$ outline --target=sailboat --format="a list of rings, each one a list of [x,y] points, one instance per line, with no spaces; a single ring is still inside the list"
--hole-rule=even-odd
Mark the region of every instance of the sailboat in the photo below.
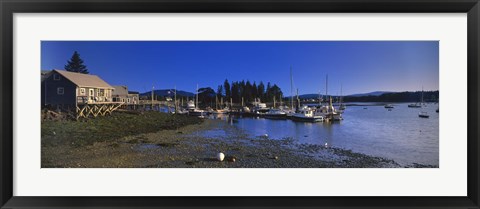
[[[416,102],[418,103],[413,103],[408,105],[409,108],[421,108],[422,107],[422,103],[420,103]],[[422,99],[423,97],[423,89],[422,91]]]
[[[291,119],[294,121],[305,122],[320,122],[324,121],[324,117],[319,115],[316,115],[314,110],[311,110],[313,109],[307,107],[301,108],[299,108],[300,102],[298,96],[298,89],[297,91],[297,106],[296,110],[297,110],[291,117]]]
[[[344,113],[343,112],[346,108],[345,104],[343,104],[343,95],[342,88],[343,90],[343,85],[341,85],[340,102],[339,100],[340,105],[339,108],[340,112]]]
[[[189,101],[187,105],[188,109],[188,114],[191,116],[197,116],[204,119],[206,112],[203,110],[198,109],[198,83],[197,85],[196,98],[196,102],[194,105],[193,101]]]
[[[342,112],[337,111],[333,105],[332,99],[331,95],[328,99],[328,74],[326,77],[326,90],[325,97],[326,95],[326,100],[325,100],[327,104],[321,106],[315,110],[314,115],[323,117],[324,120],[333,121],[339,121],[343,120],[342,113],[341,115]]]
[[[422,112],[419,112],[418,116],[422,118],[429,118],[429,116],[428,112],[424,111],[420,111]],[[422,91],[421,102],[422,110],[423,108],[423,88],[422,86]]]

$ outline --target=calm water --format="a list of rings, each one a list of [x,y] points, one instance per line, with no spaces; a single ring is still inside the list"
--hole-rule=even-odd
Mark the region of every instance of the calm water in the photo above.
[[[419,108],[408,108],[406,103],[394,104],[395,108],[390,111],[382,106],[348,106],[343,115],[344,121],[333,123],[312,123],[294,122],[290,120],[273,120],[261,118],[237,118],[238,122],[230,124],[243,130],[248,134],[254,137],[266,134],[272,139],[281,139],[287,137],[291,137],[298,143],[306,143],[323,145],[326,143],[331,146],[349,149],[353,151],[375,156],[383,157],[394,160],[403,165],[407,165],[415,163],[434,165],[439,165],[439,113],[434,112],[439,106],[435,104],[429,104],[422,109],[430,114],[430,118],[419,118],[418,113],[422,110]]]

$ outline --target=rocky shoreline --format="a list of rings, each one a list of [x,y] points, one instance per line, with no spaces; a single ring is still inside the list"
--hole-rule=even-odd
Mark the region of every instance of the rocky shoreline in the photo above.
[[[282,139],[270,139],[266,136],[250,137],[238,129],[220,120],[207,119],[202,122],[188,123],[161,129],[156,132],[136,133],[125,136],[107,140],[98,140],[78,146],[67,141],[77,142],[73,137],[79,134],[56,131],[61,134],[43,133],[45,131],[55,133],[55,129],[62,129],[51,124],[47,127],[42,123],[42,168],[49,168],[198,168],[390,168],[403,167],[392,160],[367,155],[333,147],[328,147],[317,145],[295,143],[293,139],[288,138]],[[223,162],[217,161],[216,156],[220,151],[227,156]],[[413,165],[408,167],[429,167],[421,165]],[[169,117],[165,117],[166,120],[175,120]],[[58,126],[63,125],[58,121]],[[111,118],[107,120],[116,120]]]

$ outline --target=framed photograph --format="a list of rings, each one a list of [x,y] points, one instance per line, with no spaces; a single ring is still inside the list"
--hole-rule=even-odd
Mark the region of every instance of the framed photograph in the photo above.
[[[237,208],[372,208],[479,208],[478,140],[479,0],[453,1],[326,1],[318,0],[297,2],[276,0],[260,1],[97,1],[81,2],[41,1],[2,1],[1,111],[1,208],[204,208],[208,207]]]

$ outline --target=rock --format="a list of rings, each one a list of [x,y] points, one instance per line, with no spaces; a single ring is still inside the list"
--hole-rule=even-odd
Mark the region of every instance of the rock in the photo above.
[[[268,134],[264,134],[263,137],[268,137]]]
[[[224,154],[220,152],[220,153],[217,154],[217,160],[220,161],[220,162],[224,160],[225,156]]]
[[[231,157],[227,159],[229,160],[227,161],[231,162],[235,162],[236,161],[236,157]]]

